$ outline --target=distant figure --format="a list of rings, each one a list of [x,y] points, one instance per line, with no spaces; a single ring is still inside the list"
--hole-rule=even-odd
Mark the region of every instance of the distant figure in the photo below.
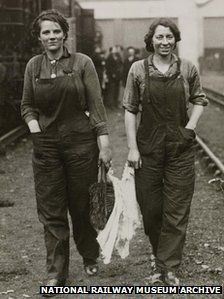
[[[122,61],[123,64],[124,61],[124,50],[123,46],[119,45],[115,45],[117,51],[120,56],[120,57]]]
[[[105,60],[102,54],[102,51],[100,47],[96,47],[92,57],[93,62],[99,79],[101,87],[102,85],[103,77],[103,73],[105,66]]]
[[[106,101],[105,103],[108,107],[113,108],[119,107],[119,93],[120,83],[122,75],[122,60],[120,55],[116,46],[115,46],[110,49],[110,52],[106,61],[106,70],[108,78],[108,83]]]
[[[128,47],[127,50],[127,56],[124,61],[123,65],[123,69],[122,82],[124,87],[126,86],[126,82],[128,74],[129,71],[131,66],[134,62],[138,60],[137,56],[136,58],[136,53],[135,48],[131,47]]]
[[[96,48],[92,57],[92,59],[96,69],[96,71],[98,75],[99,80],[102,91],[103,98],[104,100],[106,85],[107,81],[108,81],[106,73],[106,64],[105,51],[103,51],[100,47],[96,47]]]

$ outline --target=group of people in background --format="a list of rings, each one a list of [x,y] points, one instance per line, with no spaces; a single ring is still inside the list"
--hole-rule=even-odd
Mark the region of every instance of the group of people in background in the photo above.
[[[96,69],[99,79],[102,91],[104,103],[107,107],[112,109],[120,107],[120,92],[122,88],[125,88],[128,74],[130,68],[133,63],[141,58],[139,49],[130,46],[124,49],[122,46],[116,45],[109,48],[109,54],[106,56],[106,52],[99,47],[96,47],[92,59]]]

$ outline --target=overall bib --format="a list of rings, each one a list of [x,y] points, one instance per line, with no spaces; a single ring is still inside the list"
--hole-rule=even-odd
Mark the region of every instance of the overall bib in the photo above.
[[[195,131],[185,128],[188,119],[183,82],[182,76],[180,72],[180,59],[178,63],[177,73],[169,77],[155,77],[149,74],[148,60],[144,60],[146,84],[145,93],[142,105],[142,112],[141,119],[137,134],[137,141],[142,160],[142,168],[136,171],[136,192],[141,211],[143,218],[145,232],[149,237],[153,252],[156,258],[157,267],[165,270],[176,268],[180,264],[186,232],[191,202],[194,189],[194,149],[192,148],[195,137]]]
[[[89,187],[92,183],[97,181],[98,163],[98,153],[97,138],[89,123],[89,119],[81,108],[78,99],[75,77],[77,74],[71,69],[66,68],[65,72],[65,76],[48,79],[41,79],[40,74],[41,62],[39,66],[34,94],[35,105],[40,112],[40,117],[45,118],[45,126],[40,133],[32,134],[34,147],[33,156],[33,165],[38,214],[39,219],[44,226],[45,243],[47,251],[47,270],[49,279],[54,278],[62,280],[66,279],[68,275],[69,257],[69,229],[67,213],[69,209],[73,228],[73,236],[78,250],[85,262],[95,261],[99,254],[99,246],[96,240],[96,232],[91,225],[89,221],[89,196],[88,191]],[[73,67],[74,56],[69,57],[69,65]]]

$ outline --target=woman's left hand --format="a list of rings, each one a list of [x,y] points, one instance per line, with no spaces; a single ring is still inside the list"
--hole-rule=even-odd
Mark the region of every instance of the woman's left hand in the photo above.
[[[108,169],[110,168],[111,164],[112,155],[110,147],[104,147],[102,148],[101,149],[99,155],[99,165],[102,161]]]

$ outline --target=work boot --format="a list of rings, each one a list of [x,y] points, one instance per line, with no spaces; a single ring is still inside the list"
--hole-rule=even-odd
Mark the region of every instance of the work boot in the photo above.
[[[148,280],[150,284],[162,284],[163,282],[163,278],[164,274],[162,270],[156,267],[156,265],[152,265],[154,266],[151,269],[151,273],[147,279]]]
[[[170,271],[166,271],[163,276],[163,281],[166,285],[173,286],[179,286],[180,284],[180,282],[175,273],[175,272]]]
[[[60,280],[58,279],[49,279],[44,286],[49,287],[55,287],[64,286],[66,281],[65,280],[65,279]],[[53,297],[57,294],[48,293],[50,294],[42,294],[42,297]]]
[[[92,276],[97,275],[99,270],[98,265],[96,260],[84,258],[83,260],[84,264],[84,268],[85,272],[88,276]]]

